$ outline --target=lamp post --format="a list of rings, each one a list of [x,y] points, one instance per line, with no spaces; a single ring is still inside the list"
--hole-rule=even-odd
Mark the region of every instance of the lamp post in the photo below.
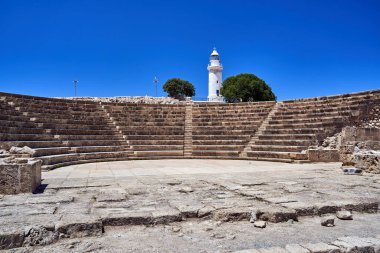
[[[77,85],[78,81],[76,80],[73,81],[74,85],[75,97],[77,96]]]
[[[158,94],[157,91],[157,85],[159,81],[157,77],[154,77],[153,82],[155,86],[155,90],[156,96],[156,98]]]

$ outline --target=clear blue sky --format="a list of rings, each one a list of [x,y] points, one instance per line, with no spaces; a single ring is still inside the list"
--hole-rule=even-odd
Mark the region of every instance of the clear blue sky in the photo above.
[[[206,97],[208,77],[207,68],[208,58],[215,44],[219,52],[224,66],[223,78],[245,72],[254,73],[271,85],[279,100],[337,94],[380,88],[380,0],[286,0],[236,1],[197,0],[185,1],[105,0],[101,1],[91,0],[0,0],[0,91],[43,96],[73,96],[72,80],[78,79],[78,96],[107,96],[154,95],[153,76],[158,75],[161,87],[168,78],[178,77],[188,80],[196,86],[196,97]],[[159,95],[164,95],[160,87]]]

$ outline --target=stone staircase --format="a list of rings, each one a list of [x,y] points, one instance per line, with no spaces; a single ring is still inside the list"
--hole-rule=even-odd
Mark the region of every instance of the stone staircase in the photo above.
[[[248,144],[240,154],[240,157],[245,158],[247,158],[248,157],[247,152],[252,150],[251,147],[251,146],[255,145],[255,142],[259,140],[259,136],[263,134],[263,133],[266,129],[270,120],[271,120],[273,116],[277,111],[280,106],[282,106],[282,102],[277,102],[271,110],[265,119],[260,126],[255,134],[251,139]]]
[[[192,133],[192,129],[193,109],[192,111],[193,103],[190,101],[186,103],[186,107],[185,112],[186,112],[185,121],[184,143],[184,157],[187,158],[191,158],[192,156],[193,149],[192,145],[193,145]]]
[[[62,166],[87,162],[94,162],[120,160],[126,160],[133,151],[121,137],[119,133],[110,127],[112,123],[107,116],[102,113],[98,104],[89,102],[53,99],[24,96],[3,96],[2,100],[11,107],[22,117],[24,122],[29,122],[33,128],[20,127],[12,131],[8,129],[7,137],[8,145],[28,146],[36,150],[34,156],[40,158],[43,162],[42,168],[47,170]],[[31,134],[25,134],[26,131]]]
[[[193,135],[193,158],[212,158],[239,159],[239,154],[244,148],[268,114],[275,103],[276,102],[265,102],[257,103],[225,104],[195,103],[193,106],[192,137]]]
[[[360,112],[366,105],[368,101],[380,101],[378,93],[361,93],[348,96],[335,96],[282,102],[277,105],[263,124],[261,128],[242,153],[242,156],[246,155],[248,159],[272,161],[291,162],[308,162],[308,157],[305,151],[311,146],[319,145],[327,136],[331,136],[340,131],[343,126],[351,124],[352,115]]]
[[[51,169],[61,166],[80,163],[133,159],[196,158],[245,159],[289,162],[308,162],[305,151],[311,146],[319,144],[327,137],[339,132],[344,126],[358,124],[370,106],[380,104],[380,90],[366,92],[308,99],[283,101],[278,103],[272,102],[239,103],[235,104],[207,103],[151,104],[119,103],[100,103],[91,101],[45,98],[4,93],[0,93],[0,148],[7,148],[14,146],[28,146],[36,150],[35,156],[43,160],[43,169]]]
[[[183,158],[184,154],[185,119],[186,109],[184,104],[176,105],[139,104],[103,103],[104,108],[115,123],[118,129],[125,137],[128,142],[131,146],[134,152],[134,159],[153,159],[176,158]]]

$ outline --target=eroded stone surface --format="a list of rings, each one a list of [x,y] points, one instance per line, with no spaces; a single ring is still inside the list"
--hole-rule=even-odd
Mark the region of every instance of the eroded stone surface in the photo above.
[[[253,229],[253,224],[249,222],[253,213],[255,219],[276,223],[299,220],[302,216],[318,216],[324,214],[334,214],[342,209],[357,212],[377,212],[380,198],[379,175],[364,174],[359,177],[346,176],[341,173],[339,164],[281,165],[266,163],[261,167],[250,162],[243,171],[240,163],[238,172],[220,173],[215,169],[213,174],[207,172],[195,174],[185,168],[182,174],[118,177],[105,177],[98,168],[98,177],[82,178],[84,172],[79,165],[66,176],[64,168],[54,171],[44,173],[46,188],[42,194],[27,194],[0,197],[0,234],[7,234],[3,227],[17,225],[23,229],[28,226],[42,226],[49,231],[54,231],[63,237],[76,237],[101,235],[103,226],[124,226],[137,225],[154,226],[184,221],[188,219],[205,220],[222,223],[247,222]],[[204,230],[213,231],[215,226],[207,226]],[[186,228],[179,233],[186,237]],[[179,191],[186,187],[192,188],[188,191]],[[232,238],[234,234],[226,234],[225,237]],[[291,227],[298,222],[286,223]],[[160,162],[154,161],[155,166],[159,166]],[[8,245],[19,245],[16,243],[8,243]],[[108,166],[104,173],[108,173]],[[132,163],[138,164],[137,160]]]

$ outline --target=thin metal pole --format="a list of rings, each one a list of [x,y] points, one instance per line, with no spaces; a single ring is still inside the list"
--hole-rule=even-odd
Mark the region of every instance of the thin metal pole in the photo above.
[[[76,80],[74,80],[73,83],[74,83],[75,97],[77,96],[77,85],[78,81]]]
[[[156,98],[158,96],[157,87],[158,81],[159,81],[157,77],[154,77],[153,83],[155,84],[155,88]]]

